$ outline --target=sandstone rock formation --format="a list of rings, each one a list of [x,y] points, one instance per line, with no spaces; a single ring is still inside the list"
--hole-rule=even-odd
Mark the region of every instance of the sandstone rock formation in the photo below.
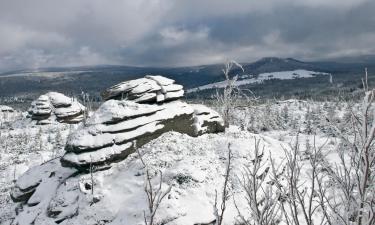
[[[175,131],[193,136],[197,136],[206,133],[215,133],[224,131],[224,125],[223,121],[219,115],[213,111],[201,105],[197,105],[191,106],[186,103],[179,101],[175,101],[159,105],[154,105],[140,104],[124,100],[109,100],[102,105],[87,121],[85,127],[76,131],[70,137],[65,148],[67,152],[62,159],[63,165],[81,168],[88,168],[90,164],[97,165],[105,165],[125,158],[135,151],[135,143],[139,147],[166,132],[171,131]]]
[[[83,127],[72,134],[69,138],[66,147],[66,153],[61,160],[64,166],[71,166],[83,169],[88,168],[90,164],[98,166],[108,165],[113,162],[125,159],[127,156],[135,151],[135,147],[139,147],[156,138],[163,133],[170,131],[175,131],[193,136],[197,136],[206,133],[215,133],[224,131],[224,126],[223,119],[214,111],[202,105],[190,105],[181,101],[176,99],[183,96],[182,86],[174,84],[173,80],[160,76],[149,76],[144,78],[123,82],[108,89],[103,93],[103,97],[109,100],[102,104],[96,112],[88,119]],[[119,100],[123,94],[127,96],[124,100]],[[155,104],[140,104],[140,103],[150,102]],[[160,95],[164,97],[157,97]]]
[[[102,97],[106,100],[111,99],[118,99],[120,100],[125,99],[133,101],[139,103],[160,103],[177,99],[184,95],[183,85],[174,84],[175,81],[164,77],[159,75],[148,75],[143,78],[127,81],[120,83],[109,88],[102,93]]]
[[[201,135],[205,133],[216,133],[225,131],[224,122],[221,116],[215,111],[211,109],[206,106],[198,104],[192,104],[191,106],[193,107],[194,111],[194,133],[196,136]]]
[[[54,92],[49,92],[48,94],[42,95],[36,100],[32,102],[29,111],[29,116],[33,120],[37,121],[37,124],[49,124],[56,120],[63,123],[77,123],[83,120],[84,115],[86,108],[76,100],[66,96],[60,93]]]
[[[101,165],[106,164],[126,158],[129,154],[134,152],[134,141],[137,141],[137,147],[141,146],[146,143],[157,137],[161,134],[171,130],[191,135],[195,135],[192,127],[194,110],[186,103],[176,101],[160,105],[152,105],[140,104],[124,100],[109,100],[102,105],[87,121],[85,127],[79,129],[69,137],[67,144],[65,148],[67,152],[62,159],[63,165],[78,167],[88,167],[91,163],[94,165]]]
[[[70,134],[65,148],[66,152],[63,157],[51,160],[29,170],[17,180],[11,194],[13,202],[21,202],[14,224],[70,224],[68,220],[82,213],[82,207],[101,204],[95,198],[105,193],[95,194],[91,187],[99,185],[101,179],[95,180],[93,173],[96,176],[102,172],[111,171],[113,162],[125,163],[129,154],[134,153],[136,149],[167,132],[173,131],[186,134],[190,136],[197,136],[207,133],[215,133],[224,131],[224,123],[219,114],[203,105],[191,105],[177,99],[183,96],[182,86],[174,84],[173,80],[159,76],[146,76],[145,78],[124,82],[110,88],[104,92],[103,97],[108,100],[101,105],[76,131]],[[30,111],[31,118],[42,123],[55,118],[59,121],[74,122],[83,115],[84,107],[77,102],[59,93],[51,92],[41,96],[33,102]],[[85,173],[93,169],[91,175]],[[89,224],[97,224],[97,220]],[[102,219],[107,222],[111,220]],[[126,98],[122,99],[125,94]]]
[[[11,113],[15,111],[14,109],[8,106],[4,105],[0,105],[0,112],[3,113]]]

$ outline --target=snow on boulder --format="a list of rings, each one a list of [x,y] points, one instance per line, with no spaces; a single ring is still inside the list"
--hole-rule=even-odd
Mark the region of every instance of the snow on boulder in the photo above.
[[[225,129],[224,121],[222,117],[215,111],[211,109],[206,106],[198,104],[192,104],[194,105],[190,105],[194,108],[194,130],[196,135],[201,135],[205,133],[214,133],[223,132]]]
[[[29,111],[29,116],[33,120],[37,121],[37,123],[41,125],[45,124],[49,124],[56,120],[59,122],[68,123],[77,123],[83,120],[83,116],[86,108],[76,100],[72,98],[66,96],[60,93],[54,92],[49,92],[48,94],[42,95],[36,100],[32,102]]]
[[[73,168],[68,168],[62,167],[58,158],[57,158],[30,169],[19,178],[11,192],[11,197],[14,202],[20,202],[24,206],[18,210],[17,217],[13,222],[13,224],[27,225],[30,224],[55,224],[53,223],[39,223],[34,220],[43,212],[47,211],[47,210],[52,199],[56,194],[56,190],[60,185],[64,186],[67,178],[73,176],[78,172]]]
[[[91,164],[100,166],[124,159],[131,153],[135,151],[134,140],[137,144],[137,147],[141,146],[158,137],[163,133],[170,131],[175,131],[195,136],[194,125],[194,109],[186,103],[179,101],[175,101],[159,105],[154,105],[140,104],[125,100],[109,100],[100,106],[100,107],[87,121],[84,127],[71,134],[68,140],[65,148],[67,152],[61,160],[63,165],[81,168],[86,168]]]
[[[184,102],[178,101],[174,101],[162,104],[141,104],[126,100],[112,100],[104,102],[95,113],[88,118],[84,126],[71,134],[65,147],[66,153],[62,159],[63,165],[86,169],[91,164],[99,166],[108,165],[113,162],[125,159],[129,154],[135,152],[135,147],[139,147],[156,138],[163,133],[170,131],[175,131],[193,136],[197,136],[206,133],[216,133],[224,131],[224,125],[223,120],[219,114],[212,110],[202,105],[190,105]],[[134,141],[136,141],[137,146],[134,146]]]
[[[13,108],[5,105],[0,105],[0,112],[5,113],[11,113],[15,111]]]
[[[106,100],[111,99],[116,99],[120,100],[124,99],[131,100],[138,103],[159,103],[174,100],[182,97],[184,94],[183,86],[174,83],[175,81],[171,79],[158,75],[148,75],[143,78],[127,81],[117,84],[109,88],[102,93],[102,97]]]

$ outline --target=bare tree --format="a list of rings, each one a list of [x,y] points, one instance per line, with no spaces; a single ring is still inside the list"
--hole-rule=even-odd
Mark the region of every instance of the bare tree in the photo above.
[[[233,60],[232,60],[225,63],[225,67],[222,71],[225,77],[226,81],[226,85],[223,90],[223,93],[219,93],[219,91],[216,92],[216,98],[219,106],[222,110],[222,114],[225,124],[226,127],[230,126],[229,125],[230,116],[236,104],[236,101],[238,101],[240,93],[238,88],[236,86],[236,82],[238,78],[238,76],[234,76],[233,78],[230,77],[230,73],[233,68],[235,66],[239,68],[243,71],[244,71],[243,67],[240,64]]]
[[[158,209],[161,203],[166,196],[170,193],[172,186],[168,186],[167,190],[162,191],[162,186],[163,174],[159,169],[159,181],[157,185],[152,184],[152,176],[149,169],[147,165],[144,161],[138,149],[137,148],[137,152],[145,171],[145,183],[144,190],[147,196],[148,210],[148,216],[146,215],[146,211],[144,211],[144,224],[147,225],[154,225],[155,223],[155,216]],[[134,141],[134,148],[136,148],[136,141]]]

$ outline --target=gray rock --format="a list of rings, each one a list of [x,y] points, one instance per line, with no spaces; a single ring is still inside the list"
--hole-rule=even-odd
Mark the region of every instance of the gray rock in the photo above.
[[[0,105],[0,112],[5,113],[11,113],[16,111],[12,108],[8,106],[4,105]]]
[[[225,130],[225,126],[223,118],[215,111],[211,109],[206,106],[198,104],[192,104],[191,106],[193,107],[194,111],[194,131],[196,136],[203,135],[201,134],[208,133],[215,133],[224,132]]]
[[[124,99],[131,100],[138,103],[160,103],[177,99],[183,97],[184,93],[182,85],[174,84],[174,80],[158,75],[148,75],[143,78],[127,81],[120,83],[109,88],[102,93],[103,100],[115,99],[120,100]]]
[[[162,134],[169,131],[175,131],[195,136],[193,124],[193,116],[194,110],[187,103],[176,101],[160,105],[151,105],[139,104],[124,100],[109,100],[102,105],[87,121],[86,126],[73,133],[69,138],[65,148],[67,152],[61,160],[64,166],[71,166],[79,168],[87,168],[91,163],[94,165],[103,165],[124,159],[130,154],[135,151],[134,141],[137,141],[137,148],[156,138]]]
[[[54,92],[49,92],[48,94],[42,95],[36,100],[32,102],[29,111],[29,117],[33,120],[37,121],[37,124],[43,125],[52,123],[55,121],[66,123],[77,123],[83,120],[83,116],[86,110],[86,108],[77,101],[60,93]]]

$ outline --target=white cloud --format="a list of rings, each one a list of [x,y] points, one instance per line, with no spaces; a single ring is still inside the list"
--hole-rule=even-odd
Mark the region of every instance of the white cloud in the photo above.
[[[285,56],[313,58],[342,54],[352,54],[373,51],[375,30],[373,26],[374,17],[371,10],[375,5],[371,0],[202,0],[79,0],[52,1],[48,0],[0,0],[0,70],[28,67],[100,64],[166,65],[170,66],[196,64],[216,63],[231,57],[245,61],[253,60],[263,56]]]
[[[209,28],[205,27],[200,28],[195,31],[193,31],[181,28],[171,27],[166,27],[168,28],[164,28],[159,32],[162,38],[162,42],[167,46],[174,46],[183,44],[187,42],[191,42],[204,41],[208,39],[209,33]]]

